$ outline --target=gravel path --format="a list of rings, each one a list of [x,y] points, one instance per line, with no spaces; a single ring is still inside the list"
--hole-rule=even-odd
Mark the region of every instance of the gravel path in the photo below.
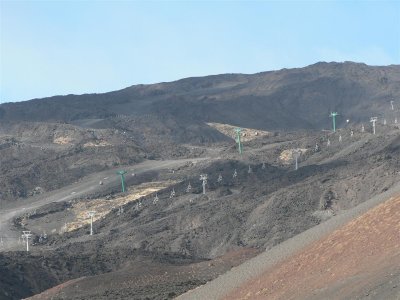
[[[41,195],[15,202],[0,210],[0,236],[6,243],[0,248],[0,252],[11,250],[15,247],[18,247],[18,237],[22,233],[14,228],[13,218],[33,210],[51,202],[57,202],[66,201],[78,198],[94,192],[106,189],[119,184],[119,178],[115,174],[117,170],[126,169],[132,172],[133,170],[138,174],[153,170],[157,170],[175,167],[183,165],[188,162],[200,162],[208,158],[195,158],[193,159],[183,159],[159,161],[147,161],[131,166],[120,167],[88,175],[78,182],[57,190],[51,191]],[[99,181],[105,181],[104,185],[99,185]]]
[[[370,199],[354,208],[347,210],[323,223],[301,233],[287,240],[267,251],[231,270],[212,281],[206,284],[177,297],[177,299],[221,299],[235,288],[243,284],[247,281],[259,275],[267,269],[272,266],[302,249],[306,246],[330,233],[341,226],[395,195],[400,194],[400,183],[399,183],[387,191]]]

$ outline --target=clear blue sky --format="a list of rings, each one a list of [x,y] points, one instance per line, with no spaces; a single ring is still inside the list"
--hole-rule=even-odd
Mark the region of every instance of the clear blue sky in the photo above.
[[[375,65],[400,64],[400,1],[259,1],[255,2],[201,1],[141,1],[1,1],[0,102],[18,101],[60,94],[75,94],[112,91],[135,84],[177,80],[186,77],[225,73],[252,73],[283,68],[300,67],[320,61],[355,61]]]

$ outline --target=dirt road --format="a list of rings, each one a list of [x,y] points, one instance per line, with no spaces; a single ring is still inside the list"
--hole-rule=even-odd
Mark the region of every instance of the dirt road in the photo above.
[[[13,223],[14,218],[22,214],[30,212],[39,207],[52,202],[58,202],[72,200],[99,191],[105,190],[110,187],[118,185],[120,179],[116,175],[116,171],[122,169],[127,170],[129,175],[133,172],[137,174],[143,173],[148,171],[179,167],[189,162],[195,162],[207,159],[208,158],[198,158],[194,159],[187,159],[173,160],[157,161],[149,160],[133,166],[128,166],[120,167],[98,173],[92,174],[83,178],[78,182],[60,189],[22,200],[16,201],[6,206],[0,211],[0,235],[4,242],[3,247],[0,248],[0,251],[10,250],[17,245],[18,237],[22,234],[14,228]],[[104,185],[99,185],[100,180],[104,182]]]

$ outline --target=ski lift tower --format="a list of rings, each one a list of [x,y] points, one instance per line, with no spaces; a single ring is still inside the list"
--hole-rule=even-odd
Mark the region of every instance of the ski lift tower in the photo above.
[[[190,193],[190,192],[192,188],[190,181],[186,189],[186,193]]]
[[[123,194],[125,191],[125,181],[124,183],[125,179],[124,176],[127,172],[128,171],[121,170],[115,173],[120,176],[121,180],[122,190]]]
[[[370,122],[372,123],[373,129],[373,133],[375,136],[376,132],[376,123],[378,118],[376,117],[371,117]]]
[[[336,116],[338,116],[338,113],[336,112],[331,112],[330,117],[332,117],[333,127],[333,132],[336,132]]]
[[[32,236],[31,231],[23,231],[23,235],[22,235],[23,237],[26,241],[26,247],[28,253],[29,251],[29,240],[31,237]]]
[[[91,219],[90,220],[90,235],[93,235],[93,218],[96,212],[97,211],[90,211],[89,210],[88,215]]]
[[[153,200],[153,204],[157,204],[159,200],[158,194],[156,192],[155,198]]]
[[[205,188],[205,187],[207,183],[207,174],[203,174],[201,175],[200,176],[200,180],[202,180],[203,194],[204,194],[206,193]]]
[[[298,170],[298,160],[301,154],[301,151],[300,150],[296,150],[294,151],[295,159],[295,170]]]
[[[238,145],[238,150],[241,155],[243,151],[242,149],[241,138],[240,139],[242,129],[240,128],[235,128],[236,136],[236,142]]]
[[[217,181],[217,183],[221,183],[223,179],[221,174],[219,174]]]

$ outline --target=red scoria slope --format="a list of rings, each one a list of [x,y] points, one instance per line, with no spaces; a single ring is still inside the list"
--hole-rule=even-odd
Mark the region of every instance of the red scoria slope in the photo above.
[[[267,270],[260,276],[239,287],[229,295],[225,299],[356,299],[364,298],[373,299],[400,299],[400,197],[390,199],[336,230],[324,238],[310,245],[298,253]]]

